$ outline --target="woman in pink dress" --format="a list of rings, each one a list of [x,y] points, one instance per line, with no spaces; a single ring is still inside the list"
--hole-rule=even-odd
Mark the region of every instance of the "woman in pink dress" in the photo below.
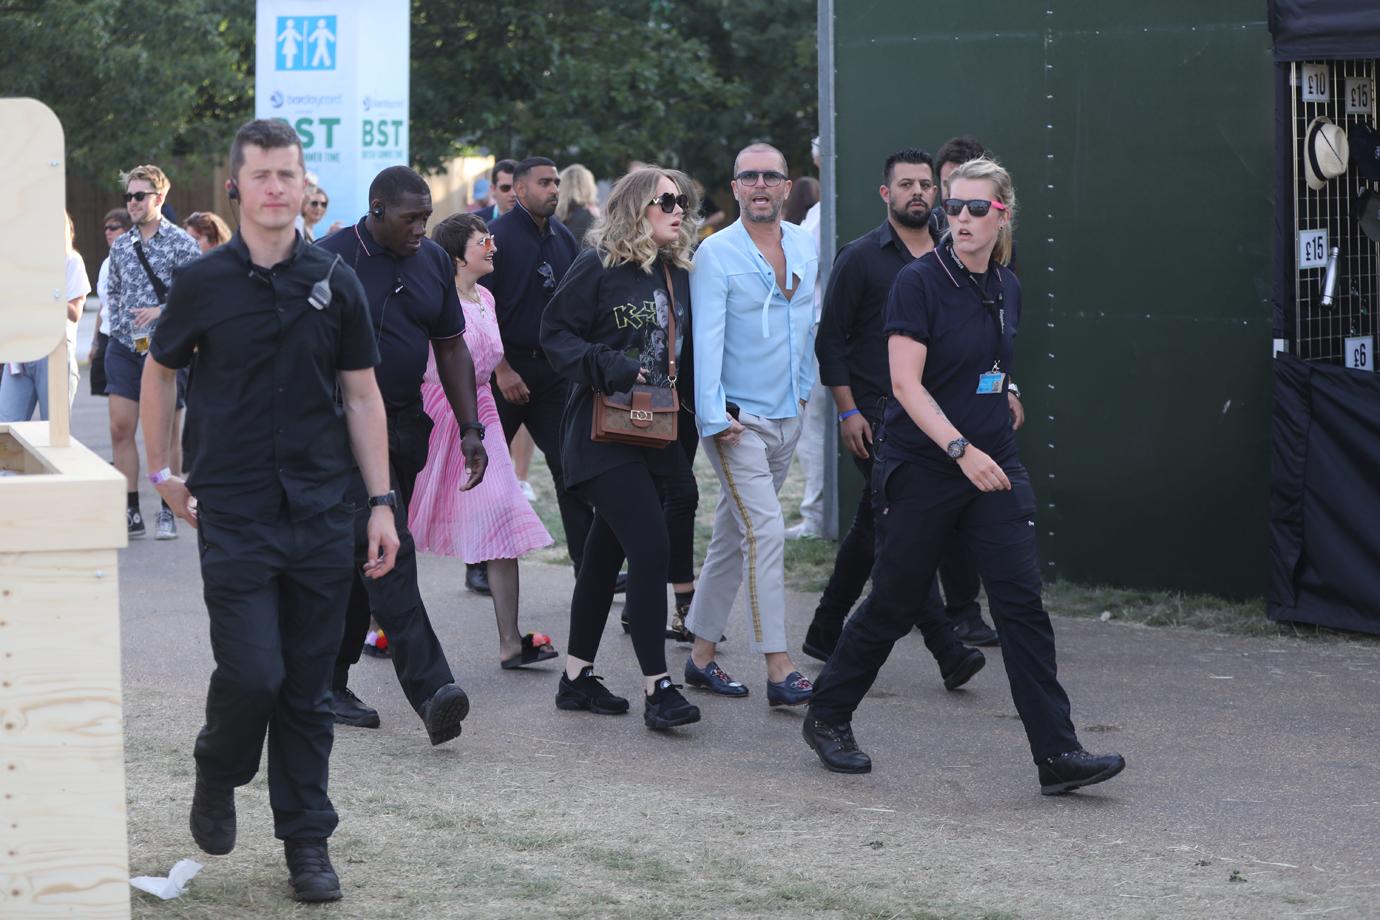
[[[469,564],[486,562],[499,634],[499,660],[505,670],[557,657],[550,638],[540,632],[521,634],[518,627],[519,578],[517,557],[554,542],[520,489],[508,452],[489,382],[503,351],[491,293],[476,283],[478,278],[493,271],[494,242],[483,220],[475,214],[463,213],[450,216],[435,227],[431,237],[449,253],[456,267],[455,281],[465,320],[464,336],[475,365],[479,419],[496,437],[485,442],[490,464],[482,482],[466,493],[458,490],[467,479],[457,422],[438,379],[433,352],[422,385],[423,405],[436,424],[430,437],[429,461],[418,477],[409,510],[409,525],[419,551],[457,557]]]

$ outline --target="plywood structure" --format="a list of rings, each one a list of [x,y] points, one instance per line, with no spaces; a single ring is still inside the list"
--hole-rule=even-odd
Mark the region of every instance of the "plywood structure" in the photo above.
[[[123,476],[67,434],[66,406],[62,132],[51,112],[33,100],[0,100],[0,135],[8,139],[0,153],[0,360],[34,361],[52,352],[54,425],[44,422],[0,423],[0,595],[0,917],[11,920],[128,918],[130,912],[123,759],[117,550],[125,545]]]

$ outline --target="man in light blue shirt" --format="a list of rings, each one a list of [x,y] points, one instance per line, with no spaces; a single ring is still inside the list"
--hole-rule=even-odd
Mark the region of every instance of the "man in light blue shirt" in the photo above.
[[[740,220],[705,240],[696,254],[691,280],[697,426],[708,457],[722,485],[711,541],[686,625],[697,637],[685,670],[686,683],[729,696],[747,696],[747,686],[732,680],[714,660],[716,646],[744,580],[752,623],[751,649],[765,655],[770,705],[797,705],[808,701],[812,688],[789,659],[784,623],[784,521],[778,496],[800,435],[801,413],[814,383],[815,290],[818,262],[816,247],[808,231],[781,220],[781,210],[790,189],[784,155],[769,144],[751,144],[737,155],[732,188],[741,212]]]

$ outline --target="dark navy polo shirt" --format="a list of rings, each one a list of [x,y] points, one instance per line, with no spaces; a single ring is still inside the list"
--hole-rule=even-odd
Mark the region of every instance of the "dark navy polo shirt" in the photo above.
[[[336,265],[331,277],[332,302],[321,311],[307,301],[312,287],[326,276],[336,256],[302,241],[300,234],[289,258],[273,267],[255,267],[238,232],[229,241],[175,272],[164,311],[151,340],[150,355],[167,368],[182,368],[195,359],[195,382],[188,392],[187,424],[191,446],[189,487],[203,507],[266,522],[276,521],[285,500],[294,520],[302,520],[338,505],[354,478],[356,465],[343,412],[335,400],[338,372],[371,368],[378,359],[364,291],[348,265]]]
[[[494,294],[496,313],[505,350],[516,353],[529,352],[539,348],[542,315],[552,295],[581,249],[574,236],[556,217],[547,218],[545,231],[540,230],[531,214],[519,202],[512,209],[489,224],[497,245],[494,261],[495,270],[478,280]]]
[[[1016,444],[1005,388],[1013,371],[1014,342],[1021,311],[1020,285],[1013,272],[993,261],[984,277],[972,276],[954,256],[947,241],[936,250],[914,261],[898,272],[884,310],[884,334],[904,334],[928,346],[922,377],[923,385],[964,438],[1005,467],[1017,461]],[[948,475],[963,477],[963,473],[945,451],[916,426],[898,400],[889,401],[885,415],[883,441],[879,457],[911,460]],[[996,359],[1007,376],[1002,393],[977,394],[980,375],[991,370]]]
[[[363,218],[357,225],[341,229],[316,243],[319,248],[337,254],[358,275],[367,295],[381,361],[376,370],[379,386],[387,409],[399,409],[419,402],[422,381],[428,362],[430,341],[457,338],[464,332],[464,320],[455,285],[452,260],[438,244],[425,237],[417,254],[400,259],[385,250],[370,234]]]

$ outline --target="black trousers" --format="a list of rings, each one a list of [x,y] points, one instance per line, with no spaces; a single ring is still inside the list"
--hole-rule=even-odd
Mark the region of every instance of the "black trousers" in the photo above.
[[[359,660],[371,613],[388,637],[397,678],[411,706],[420,713],[421,707],[439,688],[455,680],[431,624],[418,587],[416,547],[408,526],[408,508],[418,474],[426,463],[433,423],[418,401],[415,405],[388,412],[388,431],[390,486],[399,496],[394,520],[400,543],[394,568],[380,579],[365,579],[359,571],[367,556],[368,495],[363,479],[358,477],[347,498],[359,510],[355,519],[355,565],[346,611],[346,628],[336,659],[333,687],[338,690],[347,686],[349,668]]]
[[[653,473],[646,465],[636,462],[617,467],[579,485],[582,494],[588,497],[596,509],[572,597],[568,651],[573,657],[594,662],[613,599],[616,578],[625,556],[628,563],[628,583],[624,609],[628,612],[631,638],[642,674],[649,676],[665,673],[666,589],[670,544],[662,503],[666,477]],[[678,450],[674,444],[664,450]]]
[[[525,424],[537,447],[541,450],[551,474],[555,488],[569,555],[578,573],[582,563],[582,556],[593,519],[593,512],[588,503],[567,490],[564,482],[561,459],[561,420],[571,385],[569,381],[556,374],[540,351],[512,349],[504,356],[509,364],[523,379],[530,391],[529,403],[519,405],[506,401],[495,379],[493,392],[505,439],[510,445],[520,426]]]
[[[833,571],[819,601],[813,621],[815,627],[831,634],[841,631],[844,621],[861,595],[872,572],[876,556],[876,537],[870,485],[874,461],[872,453],[866,459],[851,457],[868,486],[863,489],[850,528],[840,542]],[[916,626],[934,622],[934,612],[944,612],[946,605],[940,595],[938,581],[932,579],[928,589],[922,594],[920,604],[924,609],[916,611]],[[958,547],[959,541],[953,540],[941,564],[939,578],[944,582],[945,596],[961,597],[969,588],[965,581],[956,588],[948,580],[944,565],[957,553],[962,553],[964,562],[975,568],[975,562]],[[880,432],[880,419],[868,417],[867,421],[874,432]],[[970,581],[979,585],[975,570]],[[976,588],[969,601],[976,604]]]
[[[811,706],[817,717],[836,722],[849,722],[896,642],[910,630],[915,620],[914,605],[907,600],[925,591],[955,530],[971,549],[988,592],[990,610],[997,627],[1012,695],[1036,761],[1079,747],[1070,716],[1070,703],[1057,678],[1053,629],[1041,601],[1041,579],[1035,541],[1035,499],[1027,471],[1017,464],[1006,468],[1013,490],[982,493],[965,478],[937,474],[909,461],[877,461],[870,482],[878,534],[878,553],[871,594],[845,626],[837,648],[815,683]]]
[[[328,764],[333,742],[333,715],[329,697],[330,663],[340,641],[353,557],[353,512],[344,505],[302,521],[293,521],[285,505],[276,522],[263,523],[202,505],[197,536],[215,666],[207,692],[206,721],[196,740],[194,754],[199,774],[212,786],[246,785],[256,775],[267,736],[269,795],[278,839],[326,838],[337,825],[337,815],[327,794]]]

